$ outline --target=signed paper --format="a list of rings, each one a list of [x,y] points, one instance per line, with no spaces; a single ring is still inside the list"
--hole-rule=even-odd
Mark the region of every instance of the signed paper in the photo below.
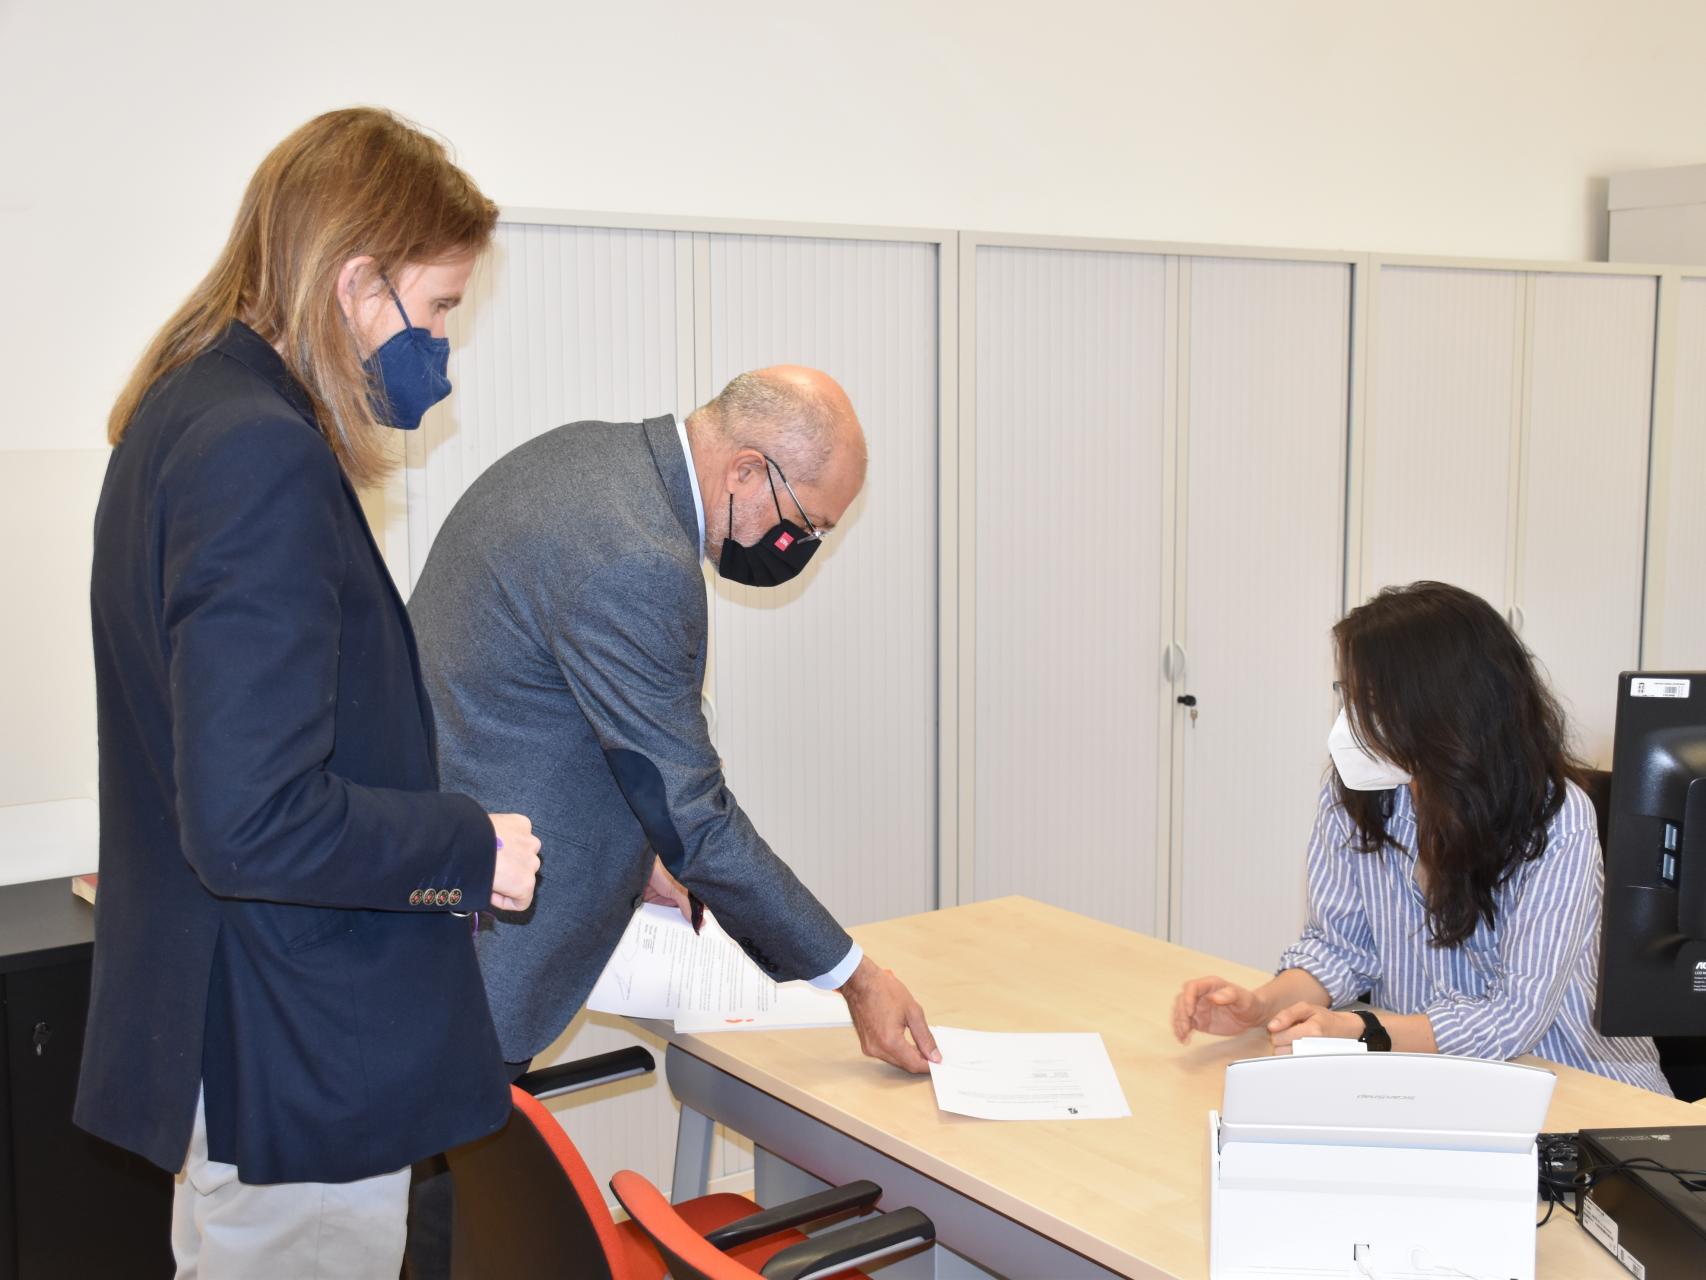
[[[1131,1114],[1102,1038],[1098,1033],[990,1033],[938,1026],[932,1028],[944,1061],[930,1066],[939,1109],[959,1114],[993,1120],[1062,1120],[1120,1118]]]

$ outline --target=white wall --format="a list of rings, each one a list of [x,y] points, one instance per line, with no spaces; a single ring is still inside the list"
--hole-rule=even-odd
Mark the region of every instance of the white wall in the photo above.
[[[94,720],[94,677],[88,605],[93,513],[110,451],[101,448],[0,451],[0,588],[4,618],[0,634],[0,806],[95,795]],[[11,846],[0,836],[0,884],[9,882],[5,862]],[[10,829],[0,814],[0,833]]]
[[[1701,160],[1706,84],[1693,64],[1706,36],[1706,9],[1655,0],[1427,3],[1069,0],[1045,6],[988,0],[870,0],[833,6],[788,0],[412,3],[300,0],[284,8],[188,0],[72,6],[47,0],[0,0],[0,242],[8,248],[0,326],[0,468],[25,484],[26,451],[99,450],[105,411],[140,347],[217,252],[246,177],[271,143],[316,111],[353,102],[385,103],[444,132],[485,189],[503,204],[1327,247],[1558,258],[1596,257],[1604,244],[1603,174]],[[27,540],[0,549],[0,598],[30,625],[0,628],[0,669],[30,696],[7,700],[0,730],[0,779],[23,779],[0,802],[88,793],[94,774],[86,660],[55,657],[83,643],[88,514],[100,471],[69,458],[63,503],[46,503]],[[57,733],[43,737],[39,716],[63,716]]]

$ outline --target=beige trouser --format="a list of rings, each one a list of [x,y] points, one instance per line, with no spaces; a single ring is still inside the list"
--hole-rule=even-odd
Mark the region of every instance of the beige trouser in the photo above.
[[[177,1280],[397,1280],[404,1248],[410,1170],[406,1169],[350,1183],[297,1183],[255,1186],[240,1183],[236,1166],[208,1159],[204,1109],[200,1097],[185,1167],[175,1180],[172,1235]]]

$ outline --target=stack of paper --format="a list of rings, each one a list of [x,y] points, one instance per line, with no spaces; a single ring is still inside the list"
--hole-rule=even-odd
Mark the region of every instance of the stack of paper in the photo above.
[[[841,994],[816,988],[805,982],[777,983],[763,973],[707,912],[697,935],[675,907],[647,904],[634,914],[622,939],[586,1003],[594,1011],[633,1017],[672,1020],[678,1033],[723,1030],[767,1030],[850,1025],[851,1019]]]
[[[1131,1114],[1100,1033],[989,1033],[939,1026],[932,1028],[943,1060],[930,1066],[939,1109],[978,1118],[1000,1120],[1075,1120],[1121,1118]]]
[[[1299,1038],[1291,1043],[1290,1050],[1295,1056],[1323,1056],[1341,1054],[1362,1053],[1368,1050],[1365,1042],[1338,1037],[1311,1036]],[[1276,1050],[1276,1054],[1283,1054],[1285,1049]]]

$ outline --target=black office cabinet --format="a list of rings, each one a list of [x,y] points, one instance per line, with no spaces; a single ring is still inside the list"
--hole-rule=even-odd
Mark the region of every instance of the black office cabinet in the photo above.
[[[79,1131],[71,1123],[89,997],[92,915],[89,905],[74,898],[65,878],[0,888],[0,1213],[0,1278],[7,1280],[90,1280],[94,1277],[143,1280],[171,1277],[173,1269],[169,1240],[172,1179],[165,1171]]]

